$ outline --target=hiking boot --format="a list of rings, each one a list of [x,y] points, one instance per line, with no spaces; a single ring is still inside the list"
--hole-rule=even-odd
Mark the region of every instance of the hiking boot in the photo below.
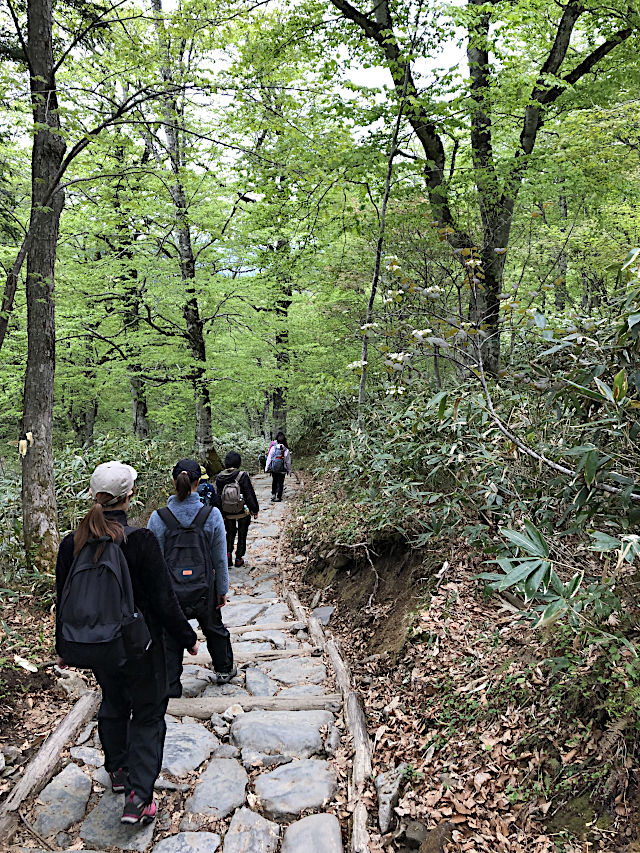
[[[156,817],[157,811],[157,807],[154,799],[150,803],[146,804],[136,796],[134,791],[132,791],[126,801],[120,821],[123,824],[138,824],[145,825],[151,823]]]
[[[273,494],[271,496],[271,502],[273,502],[277,500],[276,496],[277,495]]]
[[[244,559],[242,558],[238,558],[238,556],[235,560],[235,564],[234,562],[235,567],[242,567],[245,563]]]
[[[112,791],[115,793],[124,793],[127,783],[127,773],[122,767],[117,770],[109,773],[109,775],[111,782]]]
[[[278,502],[281,502],[282,501],[282,497],[280,496],[278,497],[277,497],[274,499]]]
[[[232,567],[233,563],[232,554],[231,552],[227,552],[228,566],[230,568]]]
[[[236,676],[238,671],[235,664],[230,671],[222,673],[216,673],[216,684],[224,684],[228,683]]]

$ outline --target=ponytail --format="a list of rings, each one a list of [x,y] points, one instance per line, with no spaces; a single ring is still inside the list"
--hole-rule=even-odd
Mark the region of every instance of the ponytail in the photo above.
[[[87,544],[88,539],[98,539],[108,536],[114,542],[124,539],[124,528],[119,522],[105,517],[104,510],[106,503],[113,500],[113,496],[107,493],[99,492],[96,496],[96,501],[93,506],[81,521],[74,535],[74,557]],[[97,553],[96,558],[101,554]],[[102,547],[98,550],[102,552]]]
[[[186,471],[181,471],[175,480],[175,485],[177,498],[181,502],[185,500],[190,495],[192,490],[191,487],[192,484],[189,475]]]

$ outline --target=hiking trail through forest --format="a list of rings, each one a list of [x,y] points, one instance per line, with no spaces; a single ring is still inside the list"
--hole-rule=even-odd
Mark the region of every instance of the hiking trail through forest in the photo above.
[[[215,685],[204,642],[195,658],[184,653],[183,698],[170,701],[162,774],[157,783],[158,817],[152,825],[131,827],[120,824],[122,794],[112,794],[94,720],[63,754],[64,768],[48,783],[28,810],[31,833],[22,824],[10,851],[43,850],[39,835],[55,850],[134,851],[154,853],[311,853],[338,853],[347,847],[347,784],[351,763],[346,740],[348,733],[342,714],[342,696],[335,686],[329,661],[303,620],[298,597],[283,589],[278,567],[279,543],[289,503],[270,503],[270,478],[264,475],[253,478],[261,509],[259,518],[249,526],[247,566],[231,569],[229,602],[224,609],[224,622],[231,631],[238,676],[227,685]],[[286,485],[289,498],[300,488],[290,477]]]

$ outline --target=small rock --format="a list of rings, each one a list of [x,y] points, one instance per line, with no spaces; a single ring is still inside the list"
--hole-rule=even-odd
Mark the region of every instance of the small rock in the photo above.
[[[211,697],[228,697],[241,696],[246,697],[250,694],[241,685],[234,683],[229,683],[220,685],[214,684],[209,684],[201,695],[206,698]]]
[[[45,837],[63,831],[84,816],[87,804],[92,788],[91,779],[75,763],[69,763],[41,792],[37,800],[43,805],[37,805],[35,814],[34,827],[36,831]]]
[[[228,725],[220,714],[215,713],[211,715],[210,721],[213,727],[223,727],[228,728]]]
[[[248,778],[247,773],[236,759],[216,758],[211,760],[207,768],[196,785],[194,793],[187,801],[185,805],[186,811],[190,813],[201,813],[213,815],[217,817],[224,817],[245,803]]]
[[[325,750],[328,755],[333,756],[340,745],[341,737],[339,729],[334,725],[333,725],[325,739]]]
[[[278,683],[272,679],[260,670],[254,668],[246,669],[246,686],[249,692],[255,696],[272,696],[278,691]]]
[[[300,554],[295,556],[292,560],[292,564],[297,565],[301,564],[305,561],[305,557]]]
[[[162,769],[174,776],[183,776],[199,767],[203,762],[209,758],[213,750],[220,745],[217,737],[210,732],[200,723],[186,723],[170,723],[167,727],[163,758]]]
[[[403,763],[394,769],[378,775],[375,780],[375,785],[378,796],[378,820],[381,832],[384,834],[389,831],[394,815],[393,809],[397,806],[400,794],[400,789],[402,784],[403,774],[408,765]]]
[[[87,724],[76,740],[76,745],[79,746],[87,742],[92,735],[95,728],[96,728],[97,724],[96,722],[91,722]]]
[[[243,764],[247,770],[257,767],[269,768],[292,762],[292,757],[284,755],[269,755],[260,752],[249,750],[242,750],[242,760]]]
[[[208,832],[192,832],[186,831],[163,839],[153,847],[153,853],[214,853],[218,848],[220,844],[220,836],[214,833]]]
[[[413,848],[419,848],[422,843],[429,835],[429,830],[425,824],[419,821],[410,821],[407,825],[405,832],[404,839],[408,847]]]
[[[313,610],[311,615],[318,619],[319,622],[323,625],[328,625],[331,617],[335,610],[335,606],[320,606],[322,607],[317,607]]]
[[[215,749],[212,755],[216,758],[237,758],[240,754],[240,750],[236,747],[230,744],[222,744]]]
[[[270,821],[244,807],[235,812],[224,840],[223,853],[275,853],[278,843],[280,831],[279,825]]]
[[[20,749],[14,746],[2,746],[2,752],[6,760],[6,764],[13,764],[22,754]]]
[[[296,816],[306,809],[320,809],[334,796],[337,785],[336,774],[332,767],[325,761],[314,759],[303,759],[289,763],[270,772],[260,775],[255,782],[255,791],[261,802],[266,816],[276,819]]]
[[[81,761],[85,764],[90,765],[94,767],[98,767],[104,765],[104,755],[99,750],[92,747],[87,747],[82,746],[78,747],[71,747],[70,752],[72,758]]]
[[[100,785],[105,788],[110,788],[111,782],[109,775],[104,766],[101,766],[92,771],[91,775],[94,782]]]
[[[199,830],[206,824],[206,817],[202,814],[190,814],[184,817],[181,822],[179,828],[181,832],[194,832]]]
[[[339,822],[335,816],[330,814],[315,814],[304,818],[290,825],[285,832],[281,853],[342,853],[343,849]]]
[[[4,754],[0,751],[0,773],[4,771],[6,767],[6,762]]]
[[[87,683],[75,672],[68,670],[61,670],[55,666],[55,670],[58,676],[56,680],[58,685],[68,694],[71,699],[77,699],[89,691]]]
[[[232,704],[222,715],[226,721],[231,722],[237,717],[242,714],[244,714],[244,710],[240,704]]]
[[[164,790],[185,792],[190,790],[191,785],[184,783],[175,783],[160,776],[159,775],[154,784],[154,789],[160,791]]]
[[[129,826],[120,823],[120,818],[122,813],[123,799],[121,795],[115,795],[108,791],[101,796],[98,802],[83,822],[80,831],[80,837],[85,843],[85,847],[103,849],[115,847],[127,851],[136,851],[143,853],[150,845],[154,830],[154,824]]]

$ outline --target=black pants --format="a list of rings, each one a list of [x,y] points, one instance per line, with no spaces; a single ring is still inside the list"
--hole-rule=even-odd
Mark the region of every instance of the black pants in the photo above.
[[[156,681],[152,667],[137,664],[133,666],[127,664],[120,667],[94,670],[94,674],[102,690],[102,700],[98,715],[98,730],[105,756],[105,769],[109,772],[126,769],[129,779],[129,787],[124,791],[127,798],[132,790],[145,804],[152,801],[154,784],[161,770],[166,729],[165,718],[168,700],[166,696],[159,698]]]
[[[286,475],[286,472],[276,473],[272,473],[272,488],[271,490],[273,495],[280,499],[282,498],[283,489]]]
[[[200,606],[185,614],[189,619],[196,618],[206,638],[207,646],[215,671],[219,673],[229,672],[233,666],[233,655],[230,638],[230,633],[223,623],[221,609],[210,609],[204,601]],[[184,648],[166,632],[165,639],[167,673],[169,685],[169,697],[178,697],[182,696],[182,687],[180,682],[183,666]]]
[[[237,531],[237,539],[236,558],[242,558],[246,552],[246,547],[247,535],[251,519],[250,514],[238,519],[230,518],[225,518],[224,521],[226,532],[228,554],[232,553],[234,549],[234,545]]]

